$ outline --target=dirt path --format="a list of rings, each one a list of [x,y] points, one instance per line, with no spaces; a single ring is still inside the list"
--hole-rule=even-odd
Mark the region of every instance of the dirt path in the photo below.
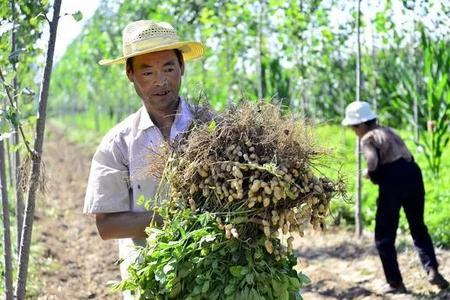
[[[69,142],[61,131],[51,128],[45,142],[44,151],[44,160],[46,165],[47,185],[47,192],[44,198],[37,204],[37,232],[36,237],[39,244],[43,249],[43,258],[39,259],[41,265],[45,264],[41,269],[40,277],[42,288],[38,295],[38,299],[112,299],[121,299],[120,294],[111,292],[106,283],[120,278],[118,267],[114,264],[118,256],[116,243],[112,241],[102,241],[98,236],[95,225],[95,220],[82,214],[84,196],[92,153]]]
[[[109,280],[119,280],[119,269],[114,263],[117,258],[117,245],[111,241],[101,241],[96,231],[94,220],[81,214],[90,161],[92,153],[67,141],[62,132],[53,129],[46,139],[44,158],[46,164],[48,193],[45,198],[38,203],[37,222],[39,231],[35,236],[43,250],[44,257],[37,259],[42,267],[40,277],[42,288],[37,299],[121,299],[120,294],[112,294],[106,284]],[[339,299],[391,299],[395,300],[416,299],[450,299],[450,291],[440,292],[428,284],[417,255],[411,246],[410,237],[399,237],[400,250],[399,259],[406,286],[410,290],[410,294],[387,297],[380,294],[384,281],[380,263],[370,235],[356,241],[350,233],[340,230],[330,230],[327,234],[310,232],[304,237],[296,240],[296,252],[300,258],[299,268],[312,279],[312,283],[303,289],[304,300]],[[450,251],[437,249],[438,258],[442,265],[442,271],[446,278],[450,278]]]
[[[307,232],[305,237],[296,239],[296,252],[300,260],[299,269],[309,276],[312,283],[304,288],[302,294],[305,300],[357,299],[372,300],[387,299],[398,300],[421,299],[437,299],[450,300],[450,290],[441,291],[428,283],[426,279],[426,274],[422,268],[417,254],[412,246],[411,238],[407,236],[399,236],[397,240],[398,258],[404,281],[409,292],[408,294],[387,296],[382,294],[385,281],[380,262],[374,244],[372,235],[368,233],[360,240],[355,239],[351,233],[331,228],[327,233]],[[440,270],[446,278],[450,280],[450,250],[436,249],[438,260],[441,264]]]

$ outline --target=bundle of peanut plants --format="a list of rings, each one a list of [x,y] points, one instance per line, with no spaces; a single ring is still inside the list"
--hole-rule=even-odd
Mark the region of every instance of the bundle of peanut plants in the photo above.
[[[162,180],[169,188],[169,194],[159,193],[156,199],[147,203],[165,219],[162,229],[151,224],[146,230],[149,236],[147,246],[140,250],[140,258],[129,269],[129,278],[118,285],[119,289],[132,291],[139,299],[301,299],[300,288],[308,281],[307,277],[293,269],[298,262],[293,252],[294,236],[303,236],[305,226],[309,224],[315,229],[323,228],[332,197],[341,191],[341,183],[319,175],[315,167],[319,157],[326,154],[315,145],[309,126],[289,115],[283,115],[279,107],[262,102],[258,103],[244,102],[222,114],[211,117],[211,113],[203,108],[197,111],[191,128],[171,149],[164,161]],[[157,207],[153,206],[155,202],[162,203]]]

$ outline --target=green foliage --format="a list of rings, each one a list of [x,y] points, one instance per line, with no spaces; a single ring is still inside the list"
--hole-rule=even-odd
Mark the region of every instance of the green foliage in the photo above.
[[[9,151],[14,152],[23,150],[25,145],[23,141],[16,141],[10,138],[12,132],[17,131],[17,127],[22,126],[23,132],[28,133],[29,125],[34,126],[36,119],[36,107],[33,96],[37,93],[39,83],[35,80],[42,63],[42,50],[37,42],[41,38],[49,9],[48,0],[33,1],[29,0],[17,0],[13,1],[0,1],[0,25],[1,29],[0,36],[0,94],[1,98],[0,107],[0,139],[9,139]],[[13,253],[17,253],[17,227],[23,224],[16,224],[14,201],[10,201],[10,227],[3,230],[10,230]],[[41,282],[33,275],[38,272],[32,264],[28,290],[30,296],[34,298],[33,292],[39,289],[35,286]],[[4,182],[4,188],[8,187],[8,199],[15,199],[14,190],[19,188],[9,186],[11,181]],[[17,255],[13,255],[13,272],[16,272],[17,262]],[[16,166],[10,166],[6,176],[13,176],[11,170]],[[3,291],[3,279],[0,284],[0,295]],[[0,247],[0,253],[3,259],[3,247]],[[5,270],[1,263],[0,274]],[[32,248],[32,256],[36,254]]]
[[[38,58],[42,51],[37,45],[36,41],[41,37],[43,27],[44,17],[49,7],[47,1],[37,1],[19,0],[15,2],[14,11],[11,1],[3,1],[0,5],[0,17],[2,26],[10,25],[10,30],[5,31],[0,34],[0,71],[4,80],[1,80],[0,87],[2,99],[4,99],[1,103],[3,110],[0,128],[0,135],[4,136],[15,126],[24,125],[35,121],[31,116],[35,114],[35,109],[32,96],[35,94],[38,87],[35,81],[35,71],[38,67]],[[13,102],[18,102],[13,105],[6,98],[9,93]],[[13,50],[12,35],[15,34],[15,47]]]
[[[74,19],[74,20],[78,22],[82,20],[83,16],[81,12],[82,11],[77,11],[73,14],[72,15]]]
[[[248,245],[244,242],[235,239],[229,240],[225,238],[223,230],[219,229],[214,215],[209,213],[196,214],[188,209],[169,214],[173,217],[160,229],[150,227],[146,229],[150,237],[147,246],[141,250],[137,262],[129,267],[130,277],[117,285],[116,289],[133,291],[139,299],[245,299],[301,299],[299,292],[300,288],[309,281],[306,276],[293,270],[297,262],[295,256],[289,256],[278,261],[265,250],[263,239],[256,245]],[[163,216],[168,217],[168,212],[161,211]]]
[[[446,149],[450,139],[449,127],[450,113],[450,79],[447,72],[450,68],[450,53],[449,48],[450,42],[443,41],[433,42],[422,29],[422,45],[424,49],[424,76],[426,91],[426,110],[430,134],[422,134],[422,138],[425,145],[425,153],[429,167],[435,177],[439,177],[441,161],[443,154],[443,150]]]
[[[164,20],[174,24],[182,38],[200,40],[207,45],[205,58],[187,63],[181,94],[193,99],[199,94],[207,95],[216,109],[224,108],[229,101],[238,101],[244,96],[253,100],[257,97],[258,27],[263,32],[261,41],[263,93],[267,99],[276,94],[294,114],[304,114],[317,122],[340,122],[346,105],[355,98],[354,17],[332,26],[335,10],[350,14],[355,6],[347,1],[264,1],[178,1],[155,1],[150,5],[144,1],[103,1],[92,19],[88,21],[80,36],[73,42],[55,68],[51,93],[52,98],[51,109],[63,122],[82,130],[70,130],[77,140],[83,141],[83,134],[95,128],[94,138],[138,108],[140,102],[124,73],[123,66],[102,67],[97,64],[100,59],[120,56],[121,52],[121,31],[128,22],[138,19]],[[372,26],[373,40],[362,45],[362,61],[363,83],[361,99],[372,102],[381,120],[395,128],[403,128],[402,136],[409,136],[406,131],[414,126],[412,105],[415,99],[419,106],[419,125],[425,152],[415,154],[425,174],[426,187],[430,189],[428,204],[442,202],[442,192],[435,192],[429,171],[434,169],[428,163],[438,157],[445,157],[448,133],[448,113],[444,104],[448,102],[448,93],[444,85],[447,67],[444,58],[449,55],[448,36],[443,36],[438,40],[432,28],[424,28],[427,43],[418,43],[416,38],[420,32],[418,24],[413,22],[411,27],[396,26],[392,1],[378,1],[376,5],[368,4],[373,12],[374,20],[363,19],[363,27]],[[343,159],[349,186],[349,195],[353,197],[354,181],[354,134],[333,128],[330,134],[326,128],[325,141],[331,146],[336,145]],[[363,191],[364,203],[363,207],[366,226],[374,223],[376,187],[365,181]],[[400,12],[405,17],[417,16],[426,17],[429,4],[417,4],[417,10],[408,6]],[[335,215],[348,216],[347,221],[352,222],[351,202],[347,201],[335,208]],[[434,133],[424,132],[430,113],[436,124]],[[441,178],[446,178],[446,161],[441,159]],[[411,150],[417,149],[409,140]]]

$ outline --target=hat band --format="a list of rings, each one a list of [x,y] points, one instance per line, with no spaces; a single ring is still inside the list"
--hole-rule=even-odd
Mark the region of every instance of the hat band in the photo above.
[[[179,42],[179,40],[178,39],[170,38],[169,39],[165,38],[157,38],[157,39],[138,41],[127,45],[123,45],[123,52],[124,56],[128,56],[133,54],[147,50],[150,50],[156,48],[161,48],[165,46]]]

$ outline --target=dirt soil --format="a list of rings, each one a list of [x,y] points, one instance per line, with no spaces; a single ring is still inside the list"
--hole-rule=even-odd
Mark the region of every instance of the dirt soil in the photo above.
[[[304,288],[302,294],[305,300],[357,299],[362,300],[382,299],[395,300],[424,299],[437,299],[450,300],[450,289],[441,291],[428,283],[426,274],[421,265],[417,253],[412,245],[412,240],[409,236],[401,235],[397,238],[398,259],[404,282],[408,292],[407,294],[387,295],[383,294],[385,283],[384,273],[373,240],[372,233],[365,233],[361,239],[356,239],[353,233],[332,227],[326,233],[310,231],[306,233],[305,237],[296,239],[295,244],[296,253],[299,258],[298,269],[311,278],[311,283]],[[440,271],[446,278],[450,280],[450,250],[435,249],[438,260],[441,264]]]
[[[94,220],[82,214],[83,201],[91,157],[93,153],[92,149],[85,149],[68,141],[63,132],[51,127],[44,146],[44,160],[46,164],[47,184],[47,193],[37,206],[35,236],[43,257],[34,258],[40,270],[38,276],[41,287],[36,299],[121,299],[120,293],[113,293],[107,285],[109,281],[119,280],[119,268],[115,263],[117,259],[117,244],[113,241],[102,241],[97,233]],[[305,300],[342,299],[450,299],[450,290],[440,291],[427,283],[425,273],[422,269],[409,237],[402,236],[398,237],[399,262],[409,294],[390,296],[381,294],[384,283],[384,277],[371,235],[367,234],[360,240],[354,238],[352,234],[341,229],[330,229],[327,233],[307,232],[306,237],[295,239],[295,250],[299,258],[298,268],[311,278],[312,282],[303,289],[302,294]],[[442,272],[446,278],[450,279],[450,250],[436,249]]]
[[[44,148],[44,158],[47,180],[45,197],[37,204],[36,238],[42,249],[43,257],[37,260],[42,264],[40,278],[42,287],[36,299],[56,300],[69,299],[121,299],[120,293],[114,292],[107,286],[108,281],[120,280],[119,267],[115,263],[118,258],[118,249],[115,241],[104,241],[98,236],[94,219],[82,213],[85,192],[91,159],[93,154],[92,150],[84,149],[68,141],[62,131],[51,127],[46,137]]]

